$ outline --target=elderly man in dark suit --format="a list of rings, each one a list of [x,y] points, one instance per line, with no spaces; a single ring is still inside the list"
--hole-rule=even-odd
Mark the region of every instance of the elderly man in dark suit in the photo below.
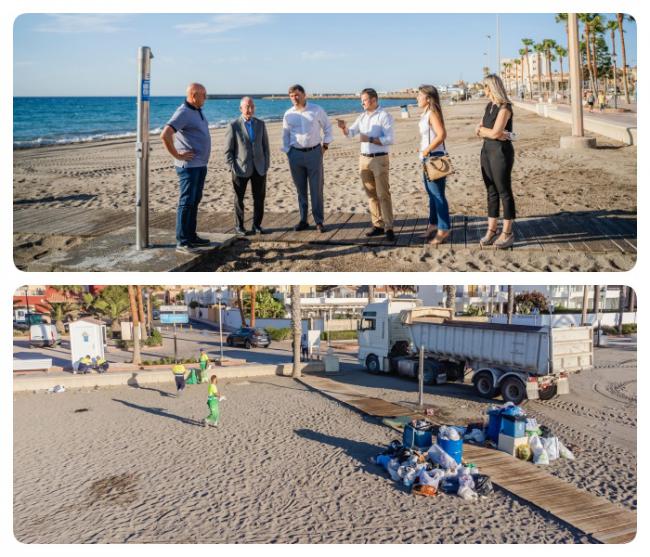
[[[269,142],[265,122],[254,117],[255,107],[253,99],[249,97],[242,97],[240,104],[241,117],[229,123],[226,129],[225,144],[225,153],[226,161],[231,170],[235,197],[234,201],[235,209],[235,229],[238,234],[246,234],[244,223],[244,200],[248,182],[251,181],[254,207],[252,233],[259,234],[267,233],[262,227],[266,186],[266,176],[270,163],[270,153]]]

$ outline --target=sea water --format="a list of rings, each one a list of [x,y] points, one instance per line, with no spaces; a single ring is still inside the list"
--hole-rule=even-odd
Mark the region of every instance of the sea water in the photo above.
[[[13,142],[14,148],[21,148],[92,141],[96,140],[135,137],[136,128],[136,97],[14,97],[14,131]],[[239,116],[239,99],[215,99],[206,101],[203,111],[212,128],[223,127],[229,121]],[[159,133],[176,109],[184,101],[183,97],[152,97],[150,103],[150,128],[153,133]],[[255,99],[256,116],[266,121],[279,121],[291,104],[288,98],[273,99]],[[359,99],[317,99],[313,101],[325,109],[328,114],[340,114],[362,112]],[[385,107],[404,105],[410,101],[402,99],[387,99],[379,103]]]

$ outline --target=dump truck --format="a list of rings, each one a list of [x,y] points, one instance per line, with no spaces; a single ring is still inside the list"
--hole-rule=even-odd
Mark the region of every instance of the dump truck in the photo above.
[[[364,357],[365,366],[371,371],[393,371],[406,375],[418,372],[418,352],[422,346],[425,356],[425,369],[434,370],[435,383],[465,379],[468,375],[479,396],[490,399],[500,393],[504,400],[518,404],[526,398],[546,400],[569,391],[569,374],[593,368],[593,330],[589,327],[575,327],[553,328],[546,326],[509,325],[456,319],[452,315],[444,316],[439,308],[414,307],[400,310],[398,319],[387,317],[392,323],[384,351],[377,351],[377,338],[373,347],[367,344],[368,336],[359,333],[359,355]],[[404,373],[402,369],[410,366],[410,373]],[[380,329],[384,325],[377,323],[375,328]]]

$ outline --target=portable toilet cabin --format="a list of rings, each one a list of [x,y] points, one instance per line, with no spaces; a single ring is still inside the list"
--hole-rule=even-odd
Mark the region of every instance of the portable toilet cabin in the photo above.
[[[79,360],[88,354],[94,361],[100,357],[104,357],[104,351],[106,343],[106,325],[104,322],[90,318],[84,318],[69,324],[71,359],[72,365],[75,372],[78,368]]]

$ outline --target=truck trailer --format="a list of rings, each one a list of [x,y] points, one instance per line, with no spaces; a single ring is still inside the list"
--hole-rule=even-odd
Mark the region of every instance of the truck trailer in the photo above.
[[[504,400],[519,404],[524,398],[545,400],[569,392],[568,374],[593,368],[593,330],[589,327],[552,328],[547,326],[508,325],[455,319],[451,314],[443,315],[442,308],[413,307],[400,309],[398,314],[388,303],[382,312],[371,304],[366,308],[376,315],[375,331],[387,331],[383,338],[378,332],[373,337],[362,329],[359,335],[359,358],[370,371],[396,372],[405,375],[418,376],[418,351],[423,347],[425,355],[425,381],[431,383],[463,379],[468,375],[478,394],[485,398],[491,398],[500,393]],[[391,323],[390,327],[381,323],[381,319]]]

